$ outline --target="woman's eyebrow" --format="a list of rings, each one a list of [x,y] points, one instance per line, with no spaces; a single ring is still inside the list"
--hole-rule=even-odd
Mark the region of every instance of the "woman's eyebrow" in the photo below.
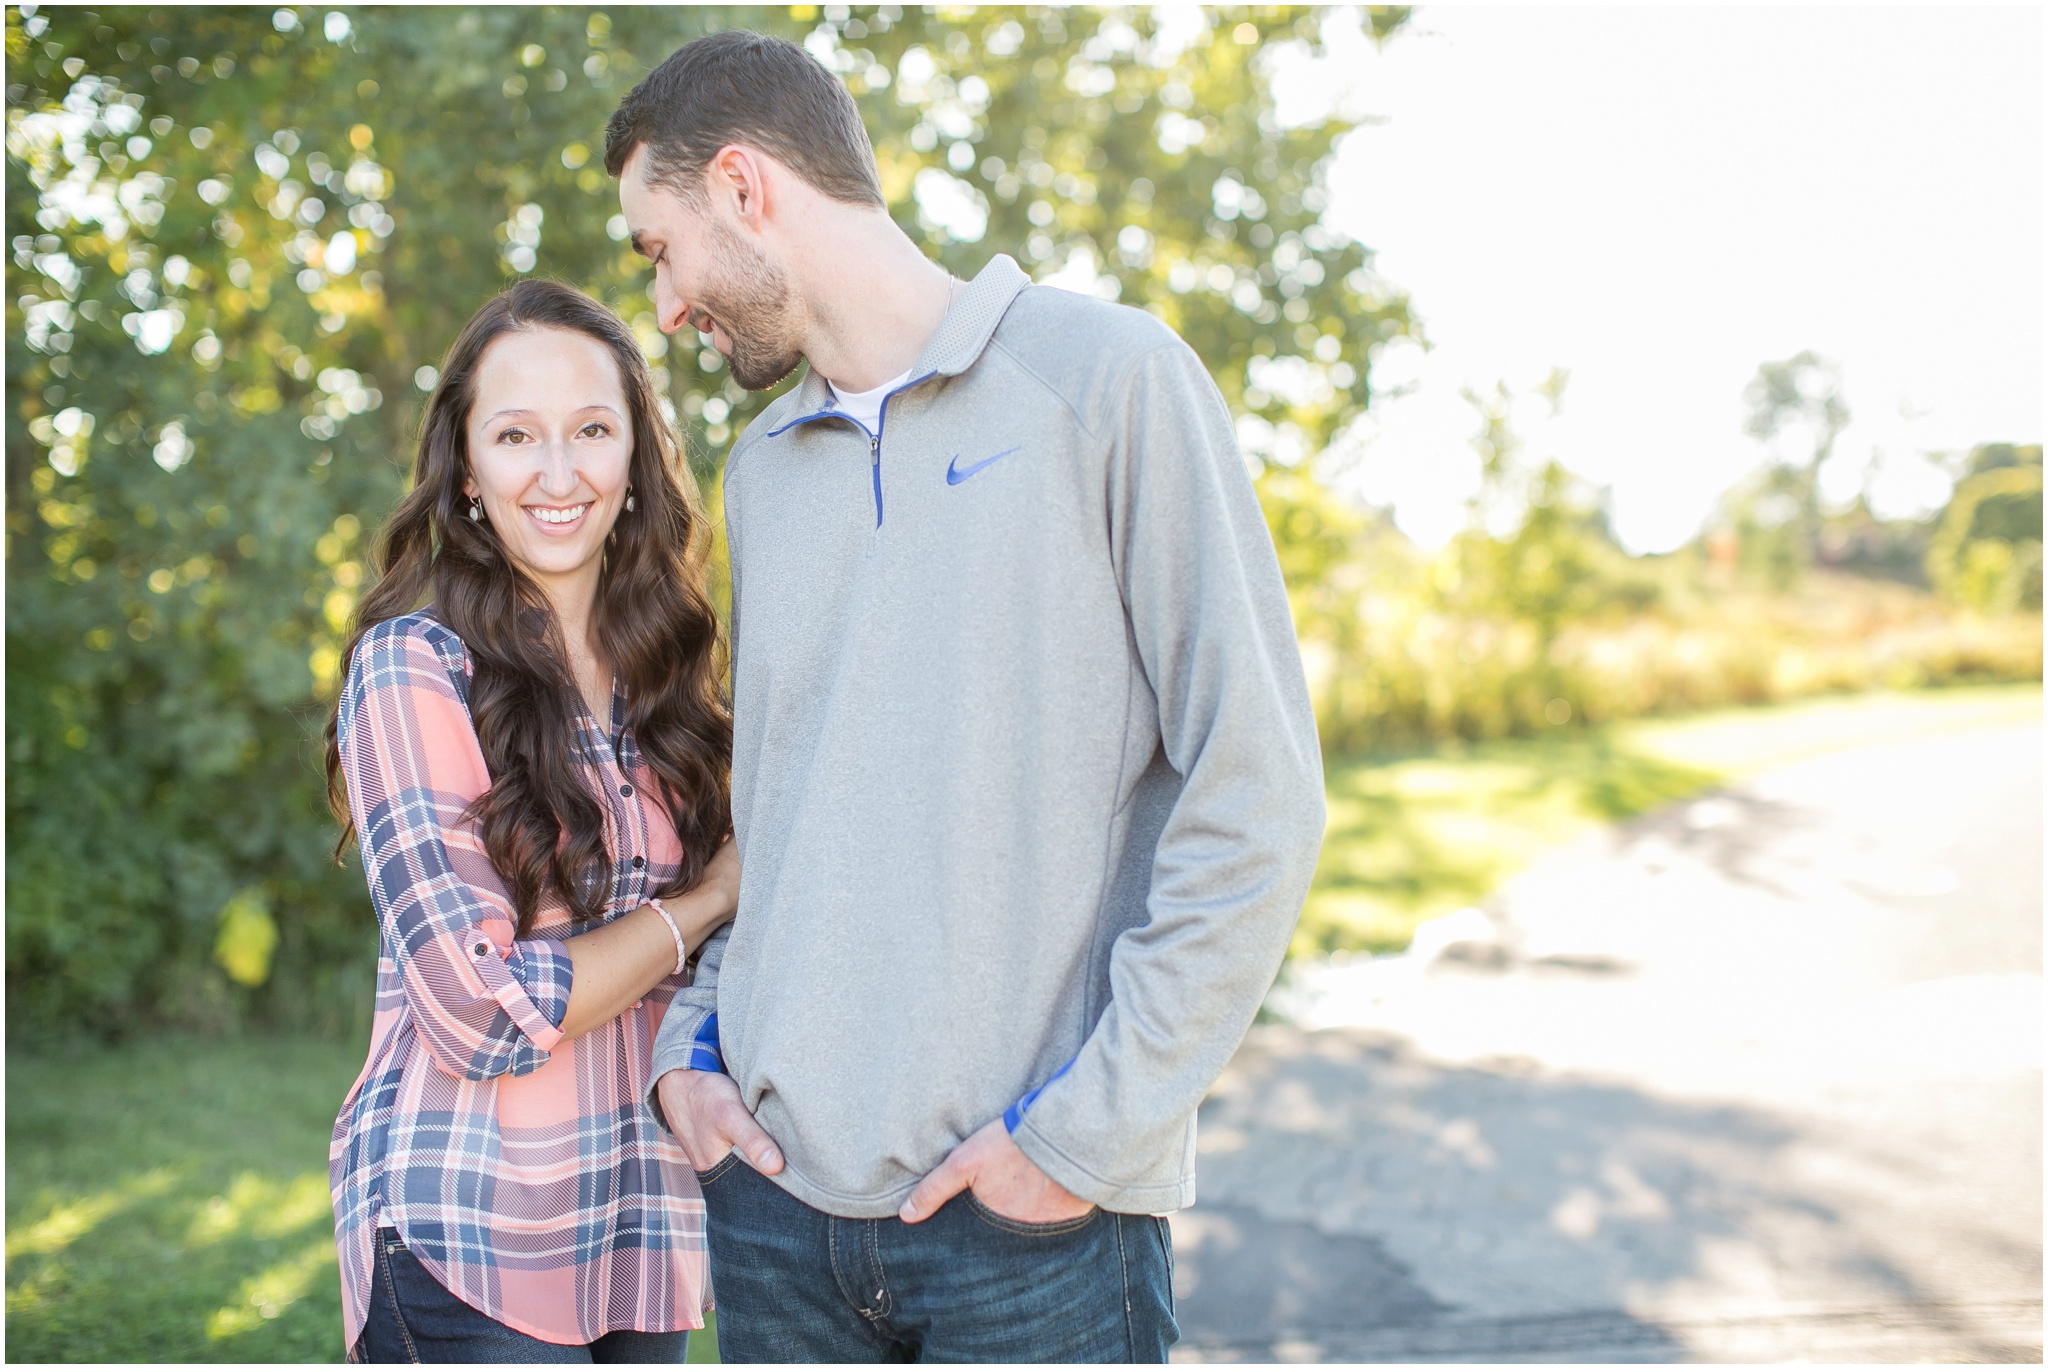
[[[531,417],[534,411],[526,408],[505,408],[494,412],[484,417],[480,422],[487,424],[506,417]],[[598,402],[578,407],[574,412],[585,413],[595,410],[611,414],[615,417],[621,417],[620,413],[615,407],[603,402]]]

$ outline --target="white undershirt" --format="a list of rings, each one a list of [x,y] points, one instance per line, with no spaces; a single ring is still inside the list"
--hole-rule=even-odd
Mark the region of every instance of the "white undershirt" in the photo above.
[[[871,436],[878,434],[883,401],[891,392],[905,384],[913,376],[913,368],[875,388],[861,392],[847,392],[828,380],[836,408],[859,423]]]

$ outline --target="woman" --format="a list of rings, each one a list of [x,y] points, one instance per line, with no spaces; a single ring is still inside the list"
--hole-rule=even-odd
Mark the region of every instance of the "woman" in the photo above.
[[[730,738],[718,625],[702,588],[704,525],[682,482],[645,365],[630,332],[602,306],[567,286],[533,280],[516,285],[477,312],[451,350],[419,438],[414,485],[383,531],[381,578],[362,600],[328,737],[327,776],[338,817],[358,836],[382,937],[370,1057],[336,1122],[329,1160],[350,1358],[358,1361],[679,1362],[705,1301],[702,1204],[684,1155],[643,1109],[654,1031],[691,955],[736,905],[738,865],[728,843]]]

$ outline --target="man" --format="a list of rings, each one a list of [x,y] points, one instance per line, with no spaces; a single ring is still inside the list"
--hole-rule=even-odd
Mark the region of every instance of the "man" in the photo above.
[[[793,45],[737,31],[685,45],[625,98],[608,128],[606,156],[636,248],[654,262],[660,324],[707,332],[741,386],[765,389],[808,361],[808,374],[751,424],[728,457],[724,490],[733,579],[735,825],[743,872],[740,911],[662,1027],[654,1104],[701,1173],[725,1357],[735,1360],[1163,1360],[1172,1340],[1168,1213],[1193,1201],[1194,1110],[1237,1046],[1280,962],[1316,859],[1324,819],[1318,744],[1278,566],[1219,394],[1191,349],[1148,314],[1033,285],[1007,256],[960,283],[930,264],[888,216],[858,111],[838,81]]]

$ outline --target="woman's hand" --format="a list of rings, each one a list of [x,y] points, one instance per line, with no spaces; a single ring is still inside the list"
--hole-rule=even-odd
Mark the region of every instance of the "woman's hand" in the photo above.
[[[562,944],[574,963],[574,976],[562,1031],[566,1037],[578,1036],[619,1015],[677,969],[674,941],[665,919],[654,907],[645,904],[606,925],[568,938]],[[734,842],[728,837],[708,863],[697,884],[662,903],[693,954],[715,930],[733,917],[737,904],[740,870]]]

